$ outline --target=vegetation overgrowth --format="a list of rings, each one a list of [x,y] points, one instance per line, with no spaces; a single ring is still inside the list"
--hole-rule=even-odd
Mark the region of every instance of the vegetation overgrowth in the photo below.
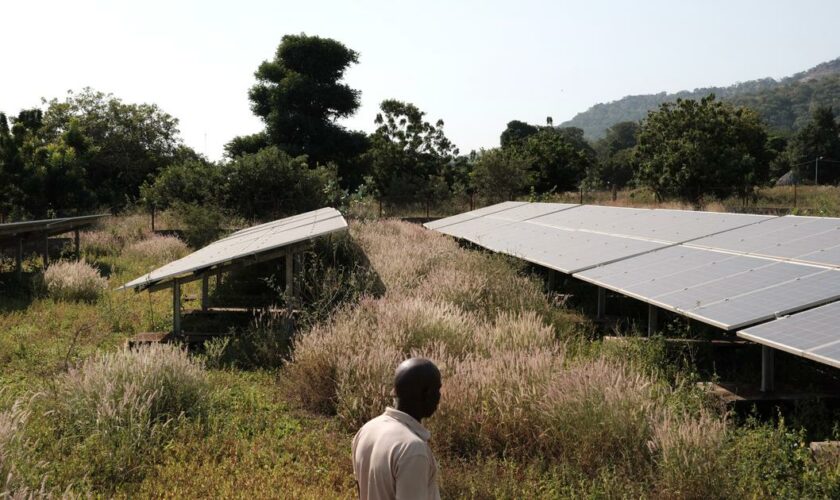
[[[601,343],[586,317],[544,292],[542,281],[513,259],[460,247],[456,242],[415,225],[388,219],[352,223],[351,238],[326,243],[307,258],[308,265],[322,270],[303,277],[312,305],[303,312],[300,332],[291,336],[286,323],[266,315],[256,318],[238,345],[210,346],[204,356],[190,355],[175,345],[128,351],[120,345],[134,332],[164,329],[170,320],[170,298],[164,294],[135,297],[114,287],[146,271],[150,262],[136,248],[155,248],[160,238],[141,226],[148,220],[130,217],[114,219],[93,234],[108,234],[111,244],[84,248],[91,265],[107,270],[108,290],[91,302],[68,302],[24,294],[4,303],[0,315],[0,487],[7,495],[226,496],[352,497],[355,493],[348,444],[356,427],[390,403],[389,380],[396,362],[410,354],[426,354],[440,364],[444,375],[443,399],[438,413],[428,421],[441,470],[444,497],[545,497],[614,496],[685,498],[743,496],[828,498],[838,495],[840,464],[815,462],[807,449],[804,430],[784,422],[736,421],[721,412],[694,385],[690,365],[669,367],[656,342],[632,342],[620,350]]]

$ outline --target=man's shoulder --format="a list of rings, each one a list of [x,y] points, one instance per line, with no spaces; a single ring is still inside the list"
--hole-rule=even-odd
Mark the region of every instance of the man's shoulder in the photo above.
[[[418,447],[425,450],[426,443],[418,436],[401,422],[385,414],[382,414],[372,419],[363,425],[356,435],[355,440],[364,438],[373,439],[387,439],[395,444],[399,443],[409,448],[413,448]]]

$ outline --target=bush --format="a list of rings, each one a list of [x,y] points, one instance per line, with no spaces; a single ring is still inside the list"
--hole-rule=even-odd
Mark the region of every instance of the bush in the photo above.
[[[224,217],[220,208],[209,205],[178,203],[174,205],[174,213],[184,237],[189,245],[193,248],[200,248],[218,239],[223,230],[222,225],[224,221]]]
[[[189,253],[189,249],[183,241],[174,236],[166,236],[154,235],[149,238],[132,244],[124,250],[123,255],[130,258],[147,261],[155,263],[166,263],[180,258]]]
[[[40,286],[47,295],[55,300],[92,302],[98,299],[107,288],[107,280],[99,274],[98,270],[83,261],[59,261],[51,264],[43,273]]]
[[[29,419],[14,432],[18,439],[37,444],[26,450],[18,450],[16,457],[25,467],[29,485],[46,476],[64,487],[84,479],[94,488],[107,492],[119,484],[139,479],[149,465],[159,458],[165,445],[174,435],[180,422],[186,419],[202,419],[206,413],[209,386],[204,370],[179,347],[168,345],[154,345],[133,350],[126,349],[90,358],[78,367],[61,376],[44,391],[27,401],[17,402],[29,413]]]

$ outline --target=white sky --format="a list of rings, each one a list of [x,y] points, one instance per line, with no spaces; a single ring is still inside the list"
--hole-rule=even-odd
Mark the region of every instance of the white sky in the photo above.
[[[251,114],[247,94],[259,62],[271,58],[283,34],[302,33],[334,38],[360,53],[360,62],[347,73],[347,83],[362,91],[362,106],[355,116],[343,122],[349,128],[371,131],[379,102],[389,97],[412,102],[428,113],[429,120],[444,119],[446,134],[464,151],[497,145],[500,133],[512,118],[540,124],[550,115],[557,125],[594,104],[629,95],[729,84],[769,76],[780,78],[840,56],[840,37],[836,37],[836,23],[840,16],[840,2],[835,0],[765,1],[504,1],[287,1],[70,1],[0,0],[0,109],[10,114],[38,105],[41,97],[62,97],[67,90],[89,86],[134,103],[152,102],[179,119],[184,142],[213,159],[221,158],[223,145],[233,137],[262,130],[262,123]]]

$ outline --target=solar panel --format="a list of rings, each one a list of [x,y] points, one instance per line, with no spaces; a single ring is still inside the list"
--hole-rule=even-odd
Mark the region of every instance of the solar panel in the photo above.
[[[47,232],[51,234],[58,234],[89,225],[109,215],[107,214],[98,214],[94,215],[28,221],[0,224],[0,237],[16,237],[22,234],[29,233],[38,233]]]
[[[835,258],[840,264],[840,219],[758,216],[754,215],[594,206],[558,206],[552,210],[551,204],[520,204],[474,217],[442,227],[441,232],[471,241],[488,249],[524,259],[718,327],[727,330],[733,330],[840,298],[840,272],[827,267]]]
[[[640,256],[576,273],[575,277],[727,330],[731,330],[776,317],[776,315],[813,306],[840,297],[840,272],[809,265],[679,246],[672,246]]]
[[[840,218],[831,218],[786,216],[777,218],[729,232],[711,236],[692,242],[690,246],[719,249],[747,254],[765,256],[785,260],[792,260],[840,268]]]
[[[508,201],[498,204],[492,205],[471,211],[440,219],[423,224],[429,229],[439,229],[443,227],[477,218],[494,213],[499,212],[523,205],[527,205],[529,202],[516,202]]]
[[[572,210],[555,213],[532,219],[533,223],[548,225],[554,227],[595,232],[624,237],[642,239],[666,243],[684,242],[711,234],[765,221],[772,218],[767,216],[671,210],[647,209],[584,205]]]
[[[332,208],[326,208],[256,226],[239,231],[226,238],[217,241],[181,259],[172,262],[126,284],[123,288],[147,287],[169,280],[189,275],[197,271],[275,250],[317,237],[346,229],[347,224],[340,212]]]
[[[840,368],[840,335],[838,335],[838,325],[840,325],[840,302],[835,302],[743,330],[738,332],[738,336],[765,345]]]
[[[515,256],[534,263],[569,274],[585,268],[650,251],[664,246],[660,243],[624,238],[601,234],[570,230],[532,224],[526,222],[498,227],[475,238],[474,242],[491,250]]]

